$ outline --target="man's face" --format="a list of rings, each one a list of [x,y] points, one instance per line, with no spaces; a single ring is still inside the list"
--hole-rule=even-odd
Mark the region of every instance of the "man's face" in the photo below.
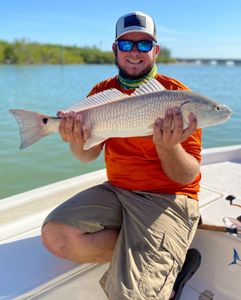
[[[131,51],[127,52],[123,52],[119,50],[117,45],[113,43],[113,50],[115,54],[116,58],[116,65],[119,67],[120,75],[126,78],[133,79],[137,79],[144,76],[149,73],[153,66],[160,49],[159,45],[155,45],[149,52],[140,52],[135,45]],[[150,36],[144,33],[133,32],[135,33],[128,33],[124,35],[119,39],[124,40],[129,40],[133,41],[146,40],[153,40]]]

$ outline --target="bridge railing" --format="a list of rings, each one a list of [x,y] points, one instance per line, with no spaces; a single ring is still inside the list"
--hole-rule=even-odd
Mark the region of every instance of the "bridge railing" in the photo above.
[[[205,58],[176,58],[176,61],[179,63],[199,64],[217,65],[226,65],[228,66],[241,65],[241,59],[227,59]]]

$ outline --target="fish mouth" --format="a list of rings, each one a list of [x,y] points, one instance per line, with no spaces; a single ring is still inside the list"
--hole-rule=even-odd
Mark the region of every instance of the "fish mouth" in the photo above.
[[[231,110],[228,106],[224,105],[221,105],[223,106],[219,106],[222,108],[223,112],[223,113],[220,117],[219,119],[221,120],[225,120],[224,121],[229,119],[232,115],[233,113],[232,108]]]
[[[227,114],[228,116],[229,114],[229,118],[233,113],[233,110],[229,107],[225,105],[223,105],[223,107],[225,110]]]
[[[225,107],[225,112],[224,114],[219,116],[219,117],[215,123],[216,124],[220,124],[225,122],[230,119],[231,115],[232,117],[233,112],[229,107]]]

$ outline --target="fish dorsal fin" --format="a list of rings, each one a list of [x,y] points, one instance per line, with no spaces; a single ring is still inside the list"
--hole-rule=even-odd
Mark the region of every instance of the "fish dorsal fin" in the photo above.
[[[77,111],[81,111],[96,107],[98,107],[108,103],[119,101],[129,97],[129,95],[124,94],[120,91],[116,89],[109,89],[96,94],[85,98],[79,102],[73,105],[64,111],[64,112]]]
[[[157,80],[153,78],[149,78],[151,79],[147,80],[143,83],[136,89],[132,95],[132,96],[141,95],[148,93],[160,91],[166,90],[166,88]]]

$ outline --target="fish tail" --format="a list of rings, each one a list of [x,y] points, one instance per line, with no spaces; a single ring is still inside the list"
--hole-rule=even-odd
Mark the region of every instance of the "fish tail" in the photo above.
[[[52,117],[35,112],[25,110],[17,109],[9,109],[10,113],[14,116],[19,125],[19,129],[20,135],[21,140],[20,149],[24,149],[28,147],[39,140],[40,139],[58,130],[55,127],[54,131],[49,124],[49,120],[53,118]]]

